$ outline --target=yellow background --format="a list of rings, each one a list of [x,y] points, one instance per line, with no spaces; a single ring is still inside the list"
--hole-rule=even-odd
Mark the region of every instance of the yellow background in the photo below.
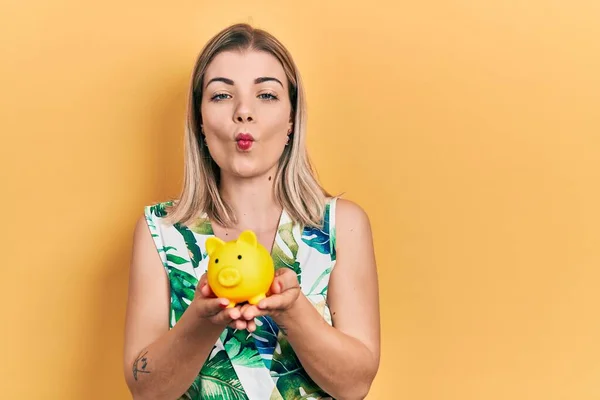
[[[384,1],[377,2],[307,1],[297,2],[115,1],[3,1],[0,16],[0,82],[2,282],[1,397],[8,399],[128,399],[121,368],[122,334],[132,231],[144,205],[176,195],[181,182],[183,123],[188,77],[197,53],[207,39],[230,22],[250,22],[273,32],[290,48],[304,76],[309,104],[309,146],[324,185],[362,204],[372,219],[380,274],[383,334],[381,368],[369,398],[423,400],[596,399],[600,397],[599,239],[600,225],[600,3],[594,0]]]

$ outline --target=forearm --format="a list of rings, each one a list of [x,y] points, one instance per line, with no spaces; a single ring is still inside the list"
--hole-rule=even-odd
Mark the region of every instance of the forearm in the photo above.
[[[361,399],[365,397],[375,376],[377,368],[376,356],[360,341],[348,335],[329,325],[305,296],[301,294],[292,309],[276,318],[276,323],[286,332],[288,341],[296,353],[302,365],[312,379],[324,390],[336,399]]]
[[[192,308],[187,309],[173,328],[154,342],[142,350],[132,363],[130,371],[126,372],[126,380],[134,399],[139,400],[154,399],[171,399],[180,397],[190,386],[198,374],[223,329],[197,317]]]

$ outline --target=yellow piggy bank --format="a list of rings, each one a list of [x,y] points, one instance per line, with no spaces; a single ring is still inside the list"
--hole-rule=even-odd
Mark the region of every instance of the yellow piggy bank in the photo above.
[[[207,282],[216,296],[228,299],[230,302],[227,308],[233,307],[238,303],[247,302],[254,305],[266,297],[274,278],[274,264],[271,256],[265,247],[259,243],[254,232],[248,230],[241,233],[237,239],[226,242],[216,237],[209,237],[206,242],[206,248],[209,258],[207,270]]]

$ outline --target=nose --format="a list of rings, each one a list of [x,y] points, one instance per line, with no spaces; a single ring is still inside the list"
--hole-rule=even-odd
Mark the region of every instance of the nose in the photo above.
[[[239,285],[242,280],[241,274],[239,270],[233,267],[224,267],[218,274],[217,279],[220,284],[224,287],[230,288]]]
[[[234,116],[234,122],[243,123],[250,122],[254,122],[254,115],[249,102],[245,100],[240,100],[235,111]]]

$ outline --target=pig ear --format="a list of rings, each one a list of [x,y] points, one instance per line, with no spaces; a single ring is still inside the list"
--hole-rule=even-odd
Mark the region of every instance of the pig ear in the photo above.
[[[220,248],[220,247],[224,245],[224,241],[216,237],[210,237],[206,240],[206,244],[205,244],[208,255],[210,255]]]
[[[243,242],[248,244],[252,246],[252,247],[256,247],[257,245],[257,238],[254,232],[250,230],[246,230],[241,233],[237,240],[239,242]]]

